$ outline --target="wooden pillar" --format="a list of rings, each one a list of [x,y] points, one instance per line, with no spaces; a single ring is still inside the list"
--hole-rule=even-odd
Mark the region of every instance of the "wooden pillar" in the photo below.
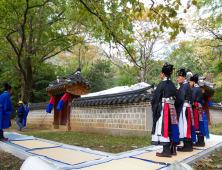
[[[66,131],[70,131],[71,129],[70,122],[71,108],[69,105],[75,97],[75,96],[71,94],[70,97],[67,102],[68,106],[68,110],[66,111],[68,112],[67,116],[67,120],[66,127],[67,125],[66,130]]]
[[[56,108],[60,100],[60,97],[58,96],[56,96],[56,100],[54,106],[54,120],[53,124],[55,129],[58,129],[60,124],[59,115],[60,114],[58,110]]]
[[[205,112],[207,115],[208,121],[208,125],[211,125],[210,118],[209,108],[208,97],[206,96],[204,96],[204,102],[203,106],[205,110]]]

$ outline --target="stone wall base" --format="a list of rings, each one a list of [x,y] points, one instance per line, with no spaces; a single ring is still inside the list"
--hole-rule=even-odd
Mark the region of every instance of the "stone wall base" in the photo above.
[[[209,109],[210,115],[210,120],[212,125],[215,124],[222,124],[222,110],[220,109],[210,109],[212,108]]]

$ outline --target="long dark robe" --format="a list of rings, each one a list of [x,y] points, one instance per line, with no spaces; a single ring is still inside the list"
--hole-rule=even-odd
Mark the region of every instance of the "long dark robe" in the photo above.
[[[3,131],[1,130],[6,129],[10,127],[11,126],[10,119],[11,112],[13,112],[12,103],[11,104],[10,94],[7,92],[3,92],[0,96],[0,131]]]
[[[191,105],[192,99],[192,92],[190,86],[185,79],[184,83],[181,84],[179,90],[177,92],[176,97],[175,108],[176,106],[177,116],[179,121],[180,139],[182,141],[191,141],[191,137],[193,133],[192,134],[192,119],[191,121],[191,122],[187,122],[187,125],[184,125],[183,122],[184,121],[180,122],[180,116],[182,116],[182,111],[185,100],[189,101]],[[184,133],[184,127],[186,130],[189,125],[191,128],[187,131],[191,130],[191,136],[189,137],[187,137],[187,133],[185,136]],[[186,108],[185,113],[186,120],[188,121],[188,112],[188,108]],[[189,117],[191,120],[193,116]],[[194,134],[195,136],[195,133]]]
[[[205,131],[209,131],[208,128],[208,124],[205,124],[204,126],[203,116],[203,112],[196,109],[197,108],[193,106],[194,114],[195,129],[197,134],[198,135],[202,135],[206,136],[206,135]],[[195,106],[202,108],[203,95],[202,91],[198,85],[195,85],[192,89],[192,104],[193,102]]]
[[[203,94],[201,89],[199,88],[201,87],[195,87],[195,85],[192,89],[192,103],[197,102],[201,104],[202,104],[203,98]]]
[[[184,104],[185,100],[187,100],[191,102],[192,100],[192,92],[189,84],[187,83],[183,83],[180,87],[176,94],[175,109],[176,107],[177,115],[178,119],[179,119],[181,111],[182,111],[182,108]]]
[[[151,102],[153,115],[153,121],[152,134],[155,134],[156,123],[160,117],[161,112],[162,108],[162,98],[168,98],[176,95],[176,88],[174,84],[171,80],[168,80],[168,83],[165,81],[160,82],[158,86],[157,87],[152,100]],[[168,127],[169,133],[171,130],[171,124],[169,123],[169,129]],[[163,134],[163,127],[165,126],[162,126],[162,136]],[[170,122],[170,118],[169,116],[169,120],[168,122]],[[163,122],[164,124],[164,121]]]

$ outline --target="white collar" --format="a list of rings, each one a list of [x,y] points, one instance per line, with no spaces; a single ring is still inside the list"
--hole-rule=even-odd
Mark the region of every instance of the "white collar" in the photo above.
[[[188,83],[186,79],[185,79],[183,83],[181,84],[184,84]]]
[[[163,80],[163,81],[167,81],[167,77],[166,76]],[[169,76],[169,80],[172,80],[170,78]]]
[[[199,87],[199,85],[197,84],[195,84],[194,87]]]

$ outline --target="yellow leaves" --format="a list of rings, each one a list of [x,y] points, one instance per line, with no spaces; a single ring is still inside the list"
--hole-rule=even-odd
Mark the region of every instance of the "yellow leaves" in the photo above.
[[[154,26],[153,31],[157,31],[157,27],[155,27]]]
[[[200,9],[200,5],[198,4],[196,4],[196,6],[199,10]]]
[[[192,2],[193,5],[196,5],[198,3],[194,0]]]
[[[176,0],[176,1],[180,6],[181,4],[180,0]]]
[[[176,11],[177,10],[179,9],[179,5],[177,4],[175,7]]]

